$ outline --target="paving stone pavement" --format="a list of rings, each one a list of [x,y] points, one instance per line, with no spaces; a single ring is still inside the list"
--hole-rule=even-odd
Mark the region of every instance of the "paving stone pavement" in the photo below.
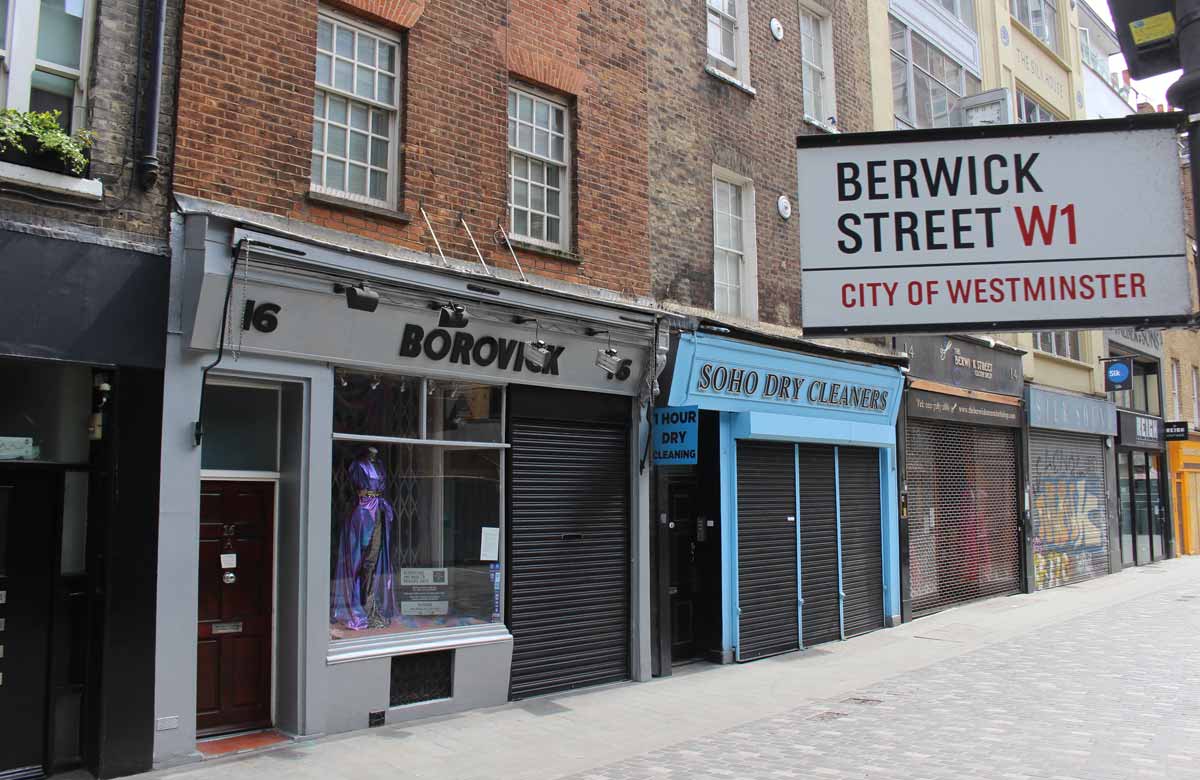
[[[848,696],[811,703],[783,715],[767,718],[572,776],[571,780],[710,780],[807,778],[1059,780],[1123,780],[1127,778],[1200,778],[1200,619],[1200,582],[1185,592],[1163,591],[1137,601],[1124,603],[866,687]],[[789,663],[790,655],[758,663]]]

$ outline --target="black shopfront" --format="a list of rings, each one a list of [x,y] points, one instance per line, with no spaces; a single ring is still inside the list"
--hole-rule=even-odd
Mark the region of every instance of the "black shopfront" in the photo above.
[[[165,256],[0,230],[0,286],[6,297],[0,312],[0,733],[0,778],[33,778],[81,766],[103,778],[150,769],[153,726],[155,595],[159,452],[168,267]]]
[[[1162,418],[1128,411],[1119,411],[1118,419],[1117,475],[1120,511],[1121,559],[1123,566],[1142,565],[1160,560],[1169,555],[1171,527],[1166,500],[1164,428]]]

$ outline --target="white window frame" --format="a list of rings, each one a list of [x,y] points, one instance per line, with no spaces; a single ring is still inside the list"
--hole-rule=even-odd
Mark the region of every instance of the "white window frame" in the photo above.
[[[91,76],[91,67],[97,0],[82,0],[83,10],[79,69],[74,69],[36,58],[38,25],[41,5],[40,0],[9,0],[4,42],[6,47],[0,50],[0,107],[24,112],[30,110],[30,94],[33,72],[40,71],[75,80],[75,91],[72,116],[67,118],[72,132],[86,127],[87,117],[88,86]],[[22,45],[13,45],[13,41],[22,41]]]
[[[400,129],[403,123],[403,108],[401,100],[405,75],[403,43],[399,34],[391,30],[364,22],[352,16],[321,5],[319,9],[318,21],[323,19],[385,41],[396,47],[396,72],[394,76],[395,103],[391,106],[356,95],[351,91],[340,90],[332,85],[320,85],[316,80],[316,57],[313,61],[313,81],[316,94],[325,94],[345,99],[348,103],[357,103],[392,113],[389,141],[387,172],[388,176],[387,197],[383,200],[370,197],[370,170],[368,166],[367,195],[361,195],[337,188],[313,183],[311,169],[308,177],[310,192],[345,201],[383,208],[391,210],[397,208],[399,196],[399,159]],[[326,174],[324,170],[321,177],[324,183]],[[347,166],[349,151],[347,146]]]
[[[1171,359],[1172,385],[1172,405],[1173,415],[1172,420],[1181,420],[1181,368],[1179,359]]]
[[[718,181],[740,187],[742,191],[742,264],[740,304],[741,311],[734,316],[747,320],[758,320],[758,279],[757,268],[756,207],[755,188],[752,180],[733,171],[714,165],[712,171],[712,204],[713,230],[712,237],[713,255],[713,307],[716,312],[716,273],[717,223],[716,185]]]
[[[512,145],[507,145],[506,186],[506,203],[509,231],[513,239],[519,242],[569,253],[572,245],[573,231],[572,189],[574,141],[572,112],[568,103],[560,97],[522,82],[509,83],[508,91],[526,95],[535,101],[535,110],[538,101],[550,104],[564,110],[564,158],[561,162]],[[519,155],[542,163],[562,168],[560,194],[560,230],[558,243],[515,233],[513,229],[514,225],[512,195],[512,165],[513,155]],[[507,125],[507,97],[506,93],[506,129]]]
[[[1010,15],[1012,20],[1052,51],[1061,56],[1062,50],[1062,30],[1059,4],[1054,0],[1010,0]],[[1046,38],[1037,33],[1033,19],[1035,10],[1042,14],[1044,28],[1048,31]],[[1051,9],[1054,19],[1052,24],[1045,24],[1045,11],[1047,7]],[[1019,9],[1023,9],[1028,14],[1029,22],[1022,20]]]
[[[938,8],[942,11],[952,16],[973,31],[977,33],[977,22],[974,4],[974,0],[954,0],[956,8],[952,11],[946,8],[941,2],[937,3]],[[969,13],[964,13],[964,9],[969,9]]]
[[[710,0],[705,0],[704,6],[705,20],[704,32],[708,63],[705,70],[721,79],[730,81],[749,90],[751,82],[750,77],[748,0],[736,0],[735,15],[731,16],[725,12],[710,5]],[[735,54],[733,61],[708,47],[708,18],[713,12],[736,25],[734,38]]]
[[[1191,365],[1192,391],[1192,424],[1194,428],[1200,427],[1200,369],[1195,365]]]
[[[1014,91],[1014,97],[1016,104],[1016,111],[1014,115],[1017,123],[1046,122],[1063,121],[1062,117],[1050,109],[1034,96],[1018,86]],[[1025,115],[1025,100],[1033,104],[1037,111],[1037,115],[1031,119]]]
[[[799,1],[802,73],[802,84],[805,80],[805,66],[817,69],[821,74],[821,101],[817,116],[811,115],[807,109],[807,101],[804,101],[805,119],[827,129],[835,129],[837,124],[835,64],[833,55],[832,14],[822,6],[803,0]],[[817,25],[817,33],[820,38],[821,62],[817,63],[810,60],[803,44],[803,21],[805,16],[814,19]]]
[[[889,64],[897,58],[904,63],[906,84],[908,119],[895,114],[893,101],[894,124],[896,129],[913,129],[919,127],[916,123],[917,117],[916,75],[918,71],[924,76],[953,93],[957,99],[956,109],[964,99],[974,96],[967,90],[972,78],[981,90],[982,84],[979,75],[971,71],[968,66],[937,45],[926,35],[914,30],[911,25],[889,13],[888,22],[889,52]],[[919,36],[925,44],[959,66],[960,72],[959,84],[952,85],[938,79],[931,73],[917,65],[913,56],[913,36]],[[905,29],[904,52],[899,52],[891,47],[891,30],[893,23]],[[948,114],[953,117],[953,110]]]
[[[1081,362],[1084,361],[1084,343],[1078,331],[1038,331],[1033,333],[1034,348],[1040,352],[1062,358]]]

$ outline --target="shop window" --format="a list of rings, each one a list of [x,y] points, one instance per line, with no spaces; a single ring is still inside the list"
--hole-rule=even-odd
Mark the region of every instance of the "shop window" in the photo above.
[[[0,360],[0,461],[49,461],[71,463],[86,463],[89,458],[89,419],[94,406],[93,382],[101,380],[89,367],[50,362],[11,360]]]
[[[210,383],[205,389],[204,408],[204,435],[201,463],[202,469],[274,472],[278,470],[279,392],[277,388],[214,384]]]
[[[501,622],[503,575],[501,559],[502,520],[503,388],[482,384],[338,371],[335,386],[332,498],[330,628],[334,640]]]

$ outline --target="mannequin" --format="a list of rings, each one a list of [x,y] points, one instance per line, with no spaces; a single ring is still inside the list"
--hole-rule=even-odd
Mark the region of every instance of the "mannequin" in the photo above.
[[[377,463],[378,449],[368,446],[349,467],[351,483],[357,492],[352,511],[341,527],[338,556],[334,577],[334,603],[332,622],[344,624],[348,629],[359,630],[387,627],[397,612],[394,590],[394,576],[392,554],[392,540],[394,521],[393,509],[384,497],[385,475]]]

